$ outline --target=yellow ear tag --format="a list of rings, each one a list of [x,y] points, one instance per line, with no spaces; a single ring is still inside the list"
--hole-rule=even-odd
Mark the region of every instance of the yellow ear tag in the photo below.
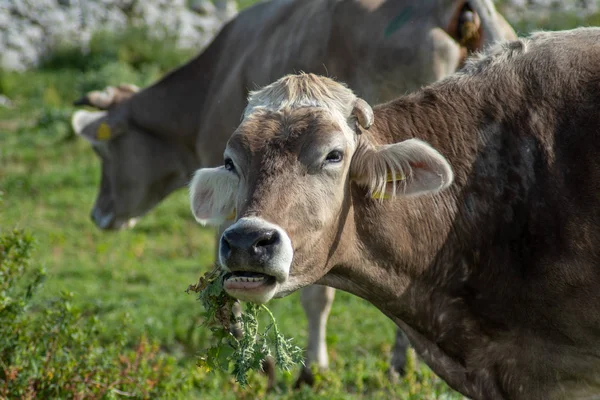
[[[397,172],[395,176],[395,180],[394,178],[392,174],[393,173],[388,173],[386,178],[386,182],[400,181],[405,179],[405,177],[402,172]]]
[[[235,220],[236,216],[236,214],[237,210],[235,208],[230,215],[225,219],[228,220]]]
[[[96,134],[96,139],[102,141],[106,141],[110,139],[112,135],[111,130],[109,126],[106,122],[102,122],[98,128]]]
[[[387,174],[386,178],[386,182],[391,182],[404,180],[405,176],[400,172],[399,172],[395,175],[395,179],[394,180],[394,176],[390,173]],[[371,194],[371,198],[376,199],[387,199],[391,198],[391,196],[384,192],[385,193],[378,192],[374,192]]]
[[[371,194],[371,198],[374,199],[389,199],[390,197],[388,194],[379,192],[374,192]]]

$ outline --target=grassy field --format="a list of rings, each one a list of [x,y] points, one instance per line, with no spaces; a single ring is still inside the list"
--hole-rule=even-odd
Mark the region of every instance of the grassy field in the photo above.
[[[201,307],[193,295],[183,291],[211,266],[215,233],[196,224],[191,216],[185,190],[179,190],[138,223],[134,230],[111,233],[99,232],[90,221],[89,215],[99,181],[99,163],[90,146],[71,134],[69,119],[73,109],[69,104],[85,91],[123,82],[145,86],[194,53],[173,51],[154,54],[156,43],[137,46],[146,37],[138,31],[121,37],[106,35],[98,38],[91,54],[83,55],[72,49],[61,49],[38,70],[20,74],[0,72],[0,91],[14,102],[13,108],[0,108],[0,226],[0,230],[22,228],[33,234],[37,243],[33,263],[45,266],[49,274],[34,309],[42,310],[64,291],[73,292],[73,303],[87,314],[97,316],[105,328],[100,339],[107,344],[122,330],[122,319],[127,314],[131,320],[127,343],[132,346],[144,335],[159,343],[161,351],[176,358],[178,371],[189,374],[192,385],[177,392],[165,393],[163,398],[244,399],[265,398],[266,381],[262,376],[253,375],[250,387],[241,390],[228,375],[203,370],[195,366],[197,354],[210,343],[210,334],[201,324]],[[331,361],[331,370],[318,376],[316,387],[294,391],[292,387],[297,371],[287,374],[278,373],[276,390],[267,397],[275,399],[449,399],[460,398],[411,354],[409,372],[397,385],[390,385],[386,376],[395,327],[378,310],[354,296],[339,291],[330,316],[327,339]],[[283,332],[303,345],[306,341],[306,324],[297,293],[270,304]],[[162,43],[160,48],[172,48]]]
[[[159,59],[148,60],[138,54],[127,56],[127,43],[120,42],[121,50],[112,55],[99,49],[86,58],[64,48],[40,70],[22,74],[4,72],[0,76],[0,91],[14,101],[13,109],[0,108],[0,189],[3,199],[0,209],[0,229],[23,228],[33,234],[37,242],[34,263],[46,266],[48,276],[35,306],[41,310],[64,290],[74,293],[73,303],[87,313],[96,315],[106,328],[102,339],[108,341],[120,331],[123,314],[131,317],[130,344],[134,344],[144,334],[160,343],[161,349],[177,358],[179,368],[193,376],[193,393],[170,393],[168,397],[213,399],[263,397],[267,381],[259,375],[253,377],[251,386],[243,390],[233,383],[231,377],[218,373],[208,373],[195,366],[197,354],[209,344],[210,334],[201,324],[201,306],[192,295],[183,291],[211,266],[215,233],[196,224],[191,215],[185,189],[178,191],[138,223],[134,230],[106,233],[95,228],[89,217],[99,181],[99,163],[89,144],[71,135],[69,119],[73,109],[69,104],[83,92],[124,81],[145,86],[170,67],[187,58],[188,54],[166,55]],[[296,391],[291,390],[297,371],[287,374],[278,373],[278,384],[271,398],[382,398],[436,398],[451,391],[425,367],[419,364],[400,385],[390,386],[386,374],[395,328],[378,310],[356,297],[339,292],[331,314],[327,340],[330,347],[331,371],[318,377],[316,388]],[[306,340],[306,324],[297,294],[270,305],[284,333],[303,346]],[[129,58],[142,59],[134,66]]]
[[[4,200],[0,210],[0,229],[23,228],[32,233],[38,242],[34,261],[45,266],[49,274],[38,302],[39,308],[65,290],[74,292],[74,302],[88,312],[97,315],[108,328],[105,339],[120,330],[119,322],[125,312],[132,317],[132,344],[144,333],[160,342],[162,350],[178,356],[180,367],[197,376],[195,389],[205,398],[244,397],[250,398],[264,390],[264,381],[258,377],[245,392],[236,388],[228,377],[218,374],[207,375],[195,367],[195,355],[208,344],[209,332],[201,326],[200,307],[194,296],[183,292],[210,266],[214,242],[213,231],[198,226],[191,216],[185,190],[178,191],[138,223],[134,230],[104,234],[95,228],[88,215],[95,196],[99,178],[99,163],[89,145],[82,140],[65,140],[69,132],[67,121],[69,108],[66,104],[75,94],[60,89],[61,73],[35,76],[28,75],[28,79],[42,78],[50,86],[40,91],[41,97],[12,96],[19,110],[1,110],[0,117],[0,186]],[[339,292],[330,319],[327,341],[330,346],[332,369],[313,393],[303,391],[303,398],[405,398],[411,390],[417,398],[423,398],[421,393],[431,393],[431,398],[446,391],[441,383],[424,369],[397,387],[389,386],[385,376],[390,346],[394,337],[394,327],[383,315],[360,299]],[[283,332],[303,344],[306,338],[305,323],[297,294],[271,304]],[[278,398],[292,396],[293,376],[278,375]],[[56,93],[62,104],[60,108],[50,107],[44,99],[44,93]],[[13,76],[4,79],[19,79]]]

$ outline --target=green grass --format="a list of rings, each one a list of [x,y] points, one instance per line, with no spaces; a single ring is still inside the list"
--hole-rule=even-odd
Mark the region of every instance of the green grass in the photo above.
[[[71,102],[86,91],[124,82],[146,86],[172,67],[186,60],[194,52],[153,52],[153,48],[172,48],[168,46],[148,45],[142,31],[121,35],[102,34],[95,40],[92,53],[87,55],[72,49],[60,49],[38,70],[25,73],[0,73],[0,91],[15,103],[12,109],[0,108],[0,225],[0,231],[23,227],[37,239],[33,264],[46,267],[47,279],[33,309],[41,311],[64,290],[74,292],[72,302],[86,314],[96,316],[104,327],[101,340],[108,343],[121,332],[122,317],[128,313],[133,321],[126,340],[132,347],[144,336],[159,342],[161,351],[177,357],[177,369],[193,376],[193,393],[165,393],[165,397],[214,399],[233,398],[251,399],[264,397],[266,379],[256,374],[251,377],[250,386],[243,390],[228,376],[203,370],[195,366],[197,353],[211,344],[210,334],[201,324],[201,307],[194,295],[184,293],[185,289],[210,267],[214,242],[214,232],[195,223],[190,213],[185,189],[176,192],[140,221],[134,230],[106,233],[96,229],[88,217],[99,182],[99,163],[89,145],[71,134],[69,123]],[[357,297],[338,291],[329,321],[327,340],[332,370],[318,375],[315,387],[294,391],[292,387],[297,371],[287,374],[278,373],[276,391],[268,397],[275,399],[445,399],[462,398],[452,391],[410,352],[409,374],[396,385],[391,385],[386,377],[390,350],[395,331],[393,324],[376,309]],[[269,304],[283,333],[303,346],[306,342],[306,323],[297,293]]]

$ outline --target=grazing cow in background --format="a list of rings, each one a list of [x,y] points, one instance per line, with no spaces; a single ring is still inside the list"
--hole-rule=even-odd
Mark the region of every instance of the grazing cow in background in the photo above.
[[[199,223],[218,222],[236,210],[236,222],[224,232],[220,241],[220,263],[225,272],[224,289],[239,299],[261,303],[315,283],[342,289],[368,300],[392,319],[408,336],[419,355],[452,387],[472,399],[600,399],[600,109],[600,28],[581,28],[569,31],[535,33],[526,39],[498,44],[482,55],[469,61],[463,70],[423,89],[373,109],[348,88],[328,78],[311,75],[288,76],[250,95],[242,123],[229,140],[221,167],[198,170],[191,184],[191,207]],[[239,276],[259,278],[249,282],[240,281]]]
[[[193,172],[200,167],[219,165],[227,140],[239,122],[239,117],[246,104],[247,90],[266,84],[286,74],[301,71],[331,75],[348,83],[366,100],[372,102],[386,101],[444,77],[458,69],[468,54],[498,40],[516,38],[513,30],[495,10],[490,0],[426,0],[419,2],[411,0],[298,0],[261,3],[242,12],[225,26],[203,53],[147,89],[137,92],[135,87],[123,86],[91,93],[76,103],[91,105],[104,110],[99,112],[77,111],[72,118],[75,131],[90,141],[102,161],[101,185],[91,217],[101,229],[115,229],[133,225],[133,218],[143,215],[173,191],[187,184]],[[309,337],[306,360],[326,369],[328,360],[325,338],[325,326],[334,295],[334,289],[314,285],[302,292],[302,304],[308,317]],[[392,368],[402,372],[407,341],[399,330],[393,352]],[[309,370],[303,370],[302,380],[310,380]]]

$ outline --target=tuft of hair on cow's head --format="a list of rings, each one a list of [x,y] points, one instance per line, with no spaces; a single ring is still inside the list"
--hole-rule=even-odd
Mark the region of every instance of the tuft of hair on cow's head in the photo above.
[[[225,150],[223,167],[198,169],[190,185],[190,202],[193,215],[202,224],[219,224],[231,217],[237,221],[223,233],[220,243],[220,263],[227,272],[224,287],[233,296],[245,301],[264,302],[275,296],[282,296],[319,279],[331,268],[329,254],[351,204],[361,207],[374,207],[378,202],[354,201],[353,197],[360,193],[380,200],[435,193],[449,186],[453,178],[452,170],[443,156],[425,142],[415,139],[394,143],[382,144],[381,134],[377,139],[377,121],[371,106],[342,84],[331,79],[311,74],[288,75],[251,94],[242,122],[231,137]],[[353,184],[366,188],[362,192],[351,190]]]

